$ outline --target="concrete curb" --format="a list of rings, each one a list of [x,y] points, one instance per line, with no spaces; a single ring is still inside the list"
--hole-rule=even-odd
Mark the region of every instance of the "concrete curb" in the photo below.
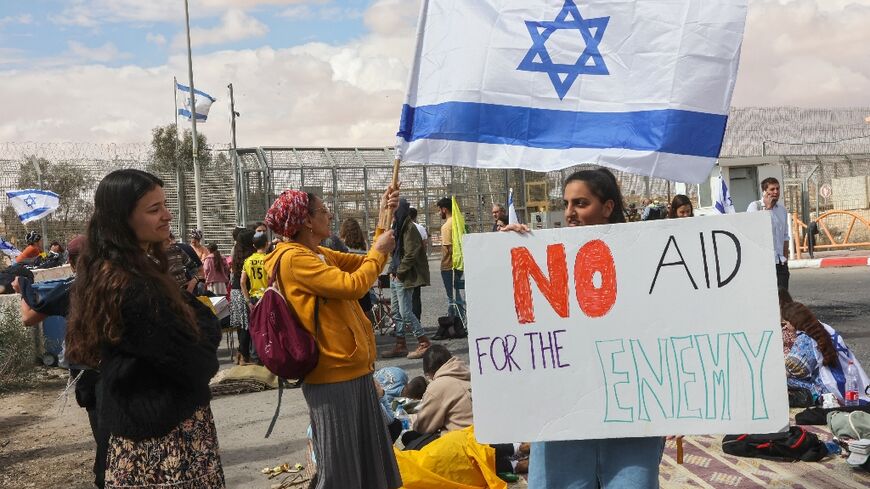
[[[870,266],[870,257],[832,257],[830,258],[793,260],[789,261],[789,269],[818,268],[849,267],[860,266]]]

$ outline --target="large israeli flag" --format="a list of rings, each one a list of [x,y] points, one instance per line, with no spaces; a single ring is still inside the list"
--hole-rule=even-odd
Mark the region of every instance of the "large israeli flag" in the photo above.
[[[204,92],[194,89],[195,111],[197,123],[205,123],[211,106],[216,99]],[[176,81],[176,93],[177,101],[179,106],[178,111],[178,115],[190,120],[191,116],[190,103],[190,87],[181,84]]]
[[[23,190],[12,190],[5,192],[9,202],[13,207],[22,223],[28,223],[42,218],[56,211],[59,206],[59,195],[50,191],[35,189],[25,189]]]
[[[707,178],[720,150],[735,78],[749,0],[423,0],[418,27],[417,46],[399,131],[398,156],[406,162],[550,171],[582,163],[594,163],[625,171],[697,184]]]

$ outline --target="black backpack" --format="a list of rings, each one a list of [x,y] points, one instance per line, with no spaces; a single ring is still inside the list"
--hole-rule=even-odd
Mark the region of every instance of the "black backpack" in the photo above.
[[[749,435],[727,435],[723,438],[722,445],[723,452],[736,456],[768,459],[778,461],[805,461],[812,462],[819,461],[827,455],[827,449],[815,434],[808,432],[800,426],[793,426],[787,432]]]

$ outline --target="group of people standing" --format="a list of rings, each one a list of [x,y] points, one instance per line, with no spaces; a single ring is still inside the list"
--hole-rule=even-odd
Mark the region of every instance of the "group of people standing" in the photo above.
[[[430,343],[413,312],[413,290],[430,282],[423,238],[406,201],[390,186],[381,197],[379,222],[394,214],[392,228],[378,228],[370,248],[358,224],[342,223],[342,241],[353,249],[338,252],[322,244],[332,237],[332,212],[318,195],[295,190],[283,191],[254,230],[238,228],[229,265],[214,246],[203,246],[202,235],[194,232],[189,246],[203,267],[181,265],[183,281],[173,273],[172,250],[184,248],[171,243],[171,218],[160,178],[138,170],[118,170],[108,175],[96,189],[94,212],[84,237],[75,244],[75,279],[70,290],[66,355],[71,364],[97,372],[94,432],[98,447],[96,470],[105,477],[104,487],[225,487],[217,434],[210,408],[209,381],[218,369],[216,351],[221,335],[215,314],[194,296],[199,284],[215,294],[231,294],[231,323],[247,333],[247,318],[276,268],[280,271],[278,286],[302,325],[316,340],[320,360],[304,380],[302,391],[309,409],[317,471],[316,488],[398,488],[402,483],[373,373],[377,354],[372,326],[362,304],[379,275],[388,270],[398,322],[396,350],[402,351],[407,333],[416,337],[418,346],[406,356],[423,359],[429,377],[467,381],[462,364]],[[530,487],[656,487],[664,442],[662,437],[532,443],[528,469]],[[571,227],[626,222],[622,196],[614,175],[605,169],[575,171],[563,184],[564,221]],[[448,317],[464,318],[462,271],[453,267],[451,200],[444,198],[437,203],[442,219],[441,275],[448,301]],[[831,366],[830,347],[813,316],[797,306],[785,306],[782,316],[797,332],[789,372],[816,368],[798,355],[807,335],[815,341],[817,366]],[[465,403],[458,412],[446,411],[432,399],[437,389],[424,398],[424,414],[417,426],[421,431],[468,424],[470,396],[462,389],[446,388]],[[240,363],[252,360],[249,336],[240,333]],[[692,216],[691,201],[671,206],[677,214]],[[527,232],[525,225],[499,225],[504,232]],[[266,230],[281,238],[270,242]]]

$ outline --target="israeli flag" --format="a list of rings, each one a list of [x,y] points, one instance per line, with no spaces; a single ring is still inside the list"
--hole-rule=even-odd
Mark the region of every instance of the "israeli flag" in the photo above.
[[[11,243],[7,241],[2,237],[0,237],[0,251],[11,259],[15,259],[15,258],[22,253]]]
[[[629,172],[697,184],[705,180],[721,148],[738,62],[749,0],[672,0],[665,2],[634,0],[423,0],[418,26],[416,49],[398,135],[397,156],[405,161],[421,164],[454,165],[484,168],[519,168],[535,171],[557,170],[582,163],[593,163]]]
[[[24,190],[12,190],[5,192],[9,202],[13,207],[22,223],[25,224],[42,218],[56,211],[59,206],[59,195],[50,191],[34,189],[26,189]]]
[[[509,224],[519,224],[520,222],[517,215],[516,210],[513,199],[513,189],[511,188],[508,195],[508,214]]]
[[[205,123],[207,119],[208,113],[212,104],[217,99],[201,91],[194,88],[195,111],[197,123]],[[191,116],[190,103],[190,88],[177,82],[176,83],[176,94],[179,107],[178,110],[178,115],[190,120]]]
[[[717,197],[714,206],[720,214],[731,214],[735,213],[735,210],[732,199],[725,180],[720,171],[717,184]]]

